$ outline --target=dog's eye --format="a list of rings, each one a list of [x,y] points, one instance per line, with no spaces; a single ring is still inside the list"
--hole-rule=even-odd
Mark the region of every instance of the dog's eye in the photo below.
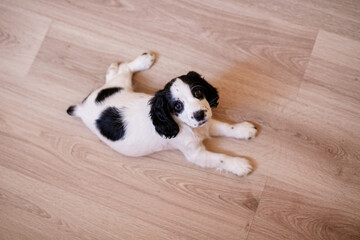
[[[193,92],[194,96],[199,99],[202,98],[203,98],[203,91],[200,89],[195,89]]]
[[[181,112],[183,109],[183,104],[181,102],[177,102],[174,104],[174,108],[176,112]]]

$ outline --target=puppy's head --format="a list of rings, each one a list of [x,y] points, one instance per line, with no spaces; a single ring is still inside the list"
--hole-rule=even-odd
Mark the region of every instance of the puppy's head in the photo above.
[[[183,75],[170,81],[165,87],[164,89],[157,92],[150,102],[151,107],[150,116],[157,132],[162,136],[169,138],[175,137],[179,131],[179,127],[175,120],[176,119],[194,128],[204,125],[212,116],[211,108],[215,108],[218,104],[219,97],[216,89],[213,87],[196,72],[190,72],[186,75]]]

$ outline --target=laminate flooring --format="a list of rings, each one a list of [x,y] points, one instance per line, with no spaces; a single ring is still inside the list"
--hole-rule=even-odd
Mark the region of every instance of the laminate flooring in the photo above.
[[[351,240],[360,239],[360,1],[354,0],[224,0],[135,1],[127,0],[54,1],[36,0],[0,0],[0,239],[240,239],[257,240],[336,239]],[[250,142],[220,137],[207,140],[206,145],[209,150],[248,157],[256,167],[250,176],[242,177],[198,167],[186,161],[179,151],[165,151],[138,158],[125,157],[107,147],[78,120],[70,117],[65,113],[68,106],[79,102],[92,90],[102,85],[107,67],[114,61],[127,61],[148,50],[155,52],[158,58],[151,70],[135,74],[134,83],[137,91],[154,93],[170,80],[191,70],[200,73],[220,91],[220,104],[214,111],[214,117],[229,122],[252,121],[260,128],[259,136]]]

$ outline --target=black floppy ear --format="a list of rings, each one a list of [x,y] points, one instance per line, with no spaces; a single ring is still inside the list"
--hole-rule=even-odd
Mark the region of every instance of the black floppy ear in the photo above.
[[[179,127],[175,121],[174,120],[170,113],[169,104],[167,97],[166,90],[162,90],[158,92],[157,92],[154,97],[150,100],[149,104],[151,105],[150,116],[157,132],[158,132],[160,136],[164,136],[167,138],[173,138],[177,135],[179,131]]]
[[[194,80],[200,84],[205,90],[205,94],[207,101],[208,101],[211,108],[215,108],[219,105],[218,104],[219,97],[217,89],[208,83],[205,79],[200,76],[197,72],[192,71],[187,74],[187,75],[190,79]]]

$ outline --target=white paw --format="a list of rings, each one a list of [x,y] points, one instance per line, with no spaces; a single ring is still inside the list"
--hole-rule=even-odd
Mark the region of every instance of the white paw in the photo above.
[[[222,160],[220,167],[218,167],[218,170],[224,170],[232,173],[239,176],[244,176],[248,174],[252,171],[252,167],[246,159],[238,157],[229,157],[227,158]]]
[[[108,67],[106,75],[106,81],[110,81],[111,79],[115,77],[115,76],[118,72],[119,67],[119,63],[113,63]]]
[[[257,128],[252,124],[248,122],[243,122],[241,123],[240,123],[232,125],[231,130],[233,131],[232,135],[236,138],[241,139],[247,139],[249,140],[255,137],[257,132]]]
[[[129,64],[130,69],[134,72],[146,70],[150,68],[154,62],[155,60],[155,55],[151,53],[147,52],[144,53],[131,62]]]

